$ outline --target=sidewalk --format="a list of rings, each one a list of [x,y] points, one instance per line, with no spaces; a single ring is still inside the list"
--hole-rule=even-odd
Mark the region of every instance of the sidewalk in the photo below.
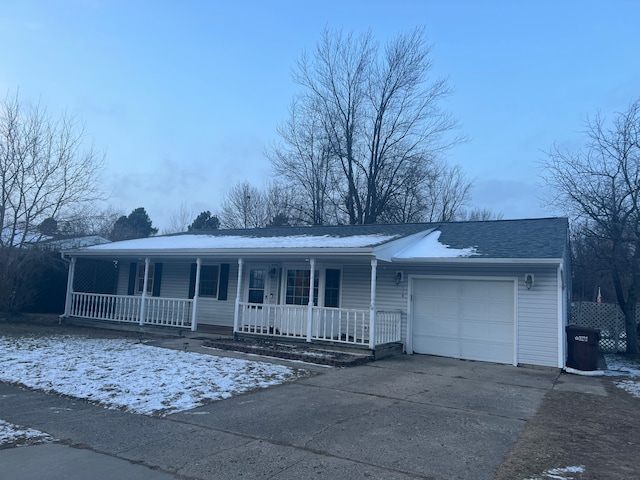
[[[91,450],[74,448],[59,444],[52,443],[0,450],[0,478],[12,478],[26,480],[79,480],[83,479],[100,480],[128,479],[145,480],[168,480],[177,478],[176,476],[104,454],[96,453]]]

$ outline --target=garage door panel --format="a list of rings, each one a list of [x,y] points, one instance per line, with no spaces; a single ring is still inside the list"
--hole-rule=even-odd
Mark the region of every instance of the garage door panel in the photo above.
[[[514,287],[512,281],[481,279],[415,279],[413,285],[412,321],[413,349],[416,353],[423,353],[475,360],[509,363],[513,362],[514,320]]]
[[[512,345],[498,345],[488,348],[486,344],[482,342],[462,341],[460,347],[461,351],[460,358],[471,360],[483,361],[499,363],[511,363],[503,361],[506,358],[512,358]]]
[[[429,350],[430,354],[442,356],[452,356],[456,358],[460,358],[459,354],[457,355],[452,355],[451,352],[459,351],[459,341],[457,337],[431,336],[418,336],[417,338],[418,342],[424,346],[424,348]]]
[[[460,329],[460,338],[463,340],[470,340],[481,341],[489,346],[498,345],[505,343],[512,345],[513,337],[513,329],[508,327],[501,323],[483,323],[463,321],[459,323]]]
[[[437,318],[422,323],[417,330],[416,333],[427,336],[429,335],[439,337],[447,337],[458,338],[459,334],[459,323],[455,319],[445,318]]]

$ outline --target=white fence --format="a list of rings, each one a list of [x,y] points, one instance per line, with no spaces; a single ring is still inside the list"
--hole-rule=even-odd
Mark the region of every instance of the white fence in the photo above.
[[[358,345],[369,345],[370,310],[312,307],[311,324],[309,326],[309,308],[304,306],[257,304],[242,302],[239,306],[239,332],[271,336],[289,337]],[[396,342],[400,341],[401,316],[400,312],[388,312],[378,311],[376,315],[375,332],[375,345]]]
[[[136,323],[140,323],[140,317],[142,309],[142,296],[131,296],[73,292],[71,296],[71,304],[67,313],[68,316],[101,320]],[[143,324],[154,325],[184,327],[190,327],[193,301],[189,299],[181,299],[154,297],[147,297],[145,303]]]
[[[572,323],[587,327],[601,329],[600,351],[608,353],[626,352],[626,335],[624,314],[617,304],[608,303],[586,302],[574,302],[571,309]],[[640,313],[640,308],[637,308],[637,317]]]

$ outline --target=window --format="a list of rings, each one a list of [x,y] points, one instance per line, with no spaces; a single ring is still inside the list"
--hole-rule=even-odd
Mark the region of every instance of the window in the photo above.
[[[219,274],[219,265],[202,265],[200,272],[200,283],[199,294],[200,296],[216,298],[218,296]]]
[[[310,270],[287,270],[286,285],[286,294],[285,303],[291,305],[307,305],[309,301]],[[319,274],[318,270],[315,270],[314,281],[314,305],[318,305],[318,284]]]
[[[332,307],[339,308],[340,281],[340,269],[325,269],[324,307]]]
[[[144,287],[144,283],[145,263],[141,264],[138,264],[137,274],[136,281],[136,294],[142,294]],[[154,276],[154,264],[150,264],[149,267],[148,277],[147,284],[147,294],[152,294],[153,290]]]

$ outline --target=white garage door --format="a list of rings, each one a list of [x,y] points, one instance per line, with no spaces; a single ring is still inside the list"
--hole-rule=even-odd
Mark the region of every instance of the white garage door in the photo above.
[[[413,279],[412,312],[412,329],[413,351],[417,353],[431,354],[464,359],[486,361],[509,364],[513,363],[514,315],[514,281],[506,281],[455,279]]]

